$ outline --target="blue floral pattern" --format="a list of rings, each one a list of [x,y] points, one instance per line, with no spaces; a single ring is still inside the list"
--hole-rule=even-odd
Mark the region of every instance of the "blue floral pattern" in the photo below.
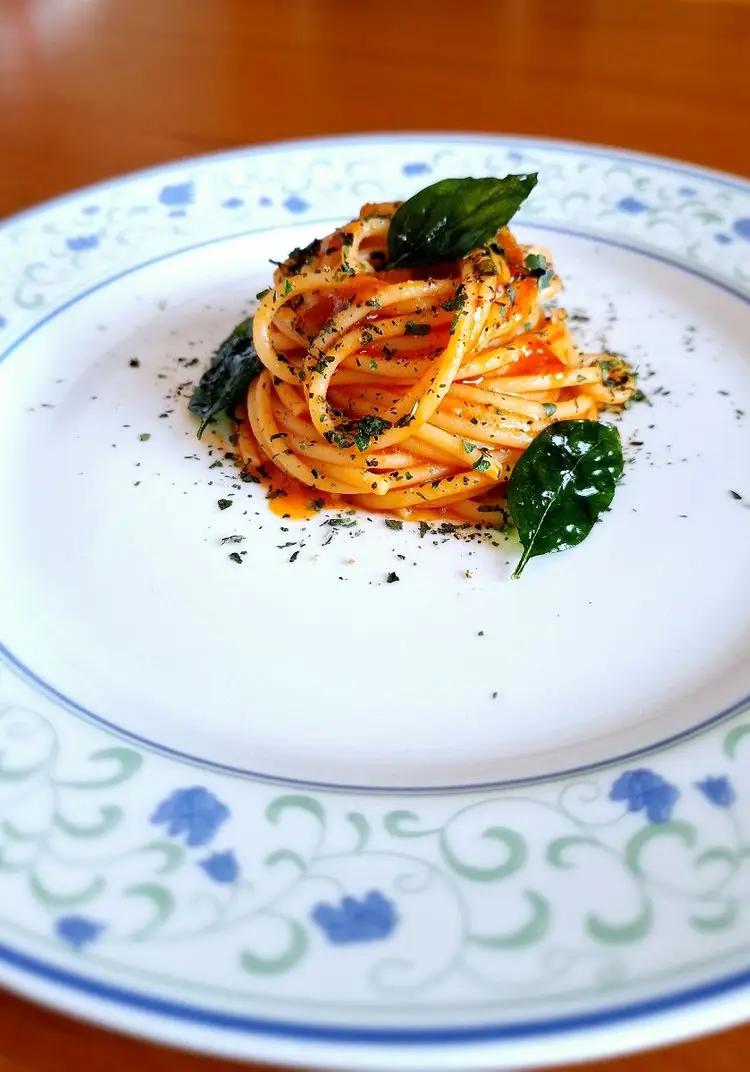
[[[170,207],[176,207],[189,205],[193,202],[195,194],[193,181],[187,181],[180,183],[167,185],[163,186],[159,194],[159,201],[163,204]]]
[[[616,208],[620,211],[628,214],[635,215],[648,211],[648,205],[639,199],[633,196],[627,196],[620,199],[616,204]]]
[[[750,217],[746,218],[741,218],[734,221],[732,229],[737,236],[747,241],[750,241]]]
[[[81,950],[96,940],[105,929],[105,925],[80,915],[70,915],[58,918],[55,927],[56,932],[61,939],[76,950]]]
[[[80,252],[90,250],[96,248],[99,244],[99,237],[93,233],[89,235],[80,235],[67,238],[66,243],[67,248],[72,252]]]
[[[201,846],[209,842],[215,835],[219,827],[229,816],[229,809],[204,787],[196,787],[176,790],[167,798],[160,803],[151,818],[152,823],[157,824],[166,823],[169,835],[176,837],[186,833],[188,846]]]
[[[290,213],[297,214],[303,213],[309,210],[310,206],[308,202],[303,198],[297,195],[290,195],[284,200],[283,205]]]
[[[648,821],[654,823],[668,821],[671,817],[674,806],[679,796],[679,790],[658,774],[650,770],[644,768],[622,772],[611,787],[610,798],[614,801],[625,801],[629,812],[645,811]]]
[[[344,896],[337,907],[323,902],[315,906],[311,913],[311,917],[323,931],[330,942],[336,945],[381,940],[390,936],[396,926],[397,918],[394,904],[379,891],[371,890],[361,900],[351,896]]]
[[[697,787],[711,803],[718,807],[729,808],[736,802],[736,794],[727,775],[720,776],[708,776],[696,783]]]
[[[221,884],[235,883],[239,877],[240,871],[237,859],[233,851],[228,850],[221,852],[217,852],[200,861],[199,865],[212,880]]]

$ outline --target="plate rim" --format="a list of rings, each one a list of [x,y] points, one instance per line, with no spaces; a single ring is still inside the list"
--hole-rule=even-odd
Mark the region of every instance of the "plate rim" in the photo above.
[[[750,967],[702,984],[690,986],[655,997],[613,1006],[590,1013],[527,1021],[522,1023],[481,1024],[466,1028],[427,1029],[375,1028],[358,1029],[349,1025],[319,1025],[211,1010],[96,979],[45,961],[0,942],[0,963],[33,980],[29,988],[2,980],[13,992],[77,1019],[139,1038],[184,1049],[189,1045],[180,1034],[180,1025],[218,1032],[201,1038],[200,1051],[241,1060],[261,1059],[276,1064],[297,1063],[294,1047],[304,1043],[305,1064],[317,1068],[352,1068],[345,1047],[377,1047],[377,1061],[357,1062],[358,1069],[381,1068],[380,1060],[388,1058],[390,1069],[422,1069],[426,1050],[435,1067],[456,1068],[453,1057],[472,1046],[471,1068],[509,1069],[565,1064],[584,1059],[614,1056],[681,1041],[740,1024],[747,1020],[747,1001],[750,997]],[[555,1052],[545,1057],[534,1053],[533,1060],[517,1047],[536,1042],[555,1044]],[[240,1054],[230,1040],[239,1037],[263,1043],[264,1053],[249,1050]],[[118,1008],[147,1019],[138,1023],[124,1023],[116,1017]],[[581,1054],[566,1044],[581,1037],[592,1041]],[[685,1010],[703,1010],[705,1018],[686,1021]],[[94,1004],[84,1009],[75,1003],[78,994]],[[51,987],[52,994],[36,991],[37,985]],[[283,1054],[265,1047],[288,1047]],[[653,1025],[669,1026],[653,1035]],[[731,998],[737,1007],[726,1005]],[[64,996],[58,1003],[53,995]]]
[[[180,156],[140,168],[136,167],[72,189],[45,199],[0,218],[0,229],[18,222],[48,208],[60,205],[79,195],[91,193],[131,179],[154,176],[169,168],[285,151],[298,149],[368,143],[376,144],[403,141],[425,142],[439,140],[459,144],[485,141],[488,145],[497,143],[547,147],[561,151],[573,151],[592,156],[607,155],[637,161],[677,173],[696,174],[750,193],[750,177],[697,163],[690,160],[616,146],[603,142],[591,142],[540,135],[506,134],[501,132],[440,130],[434,132],[402,129],[396,131],[348,132],[329,135],[260,141],[241,146]]]

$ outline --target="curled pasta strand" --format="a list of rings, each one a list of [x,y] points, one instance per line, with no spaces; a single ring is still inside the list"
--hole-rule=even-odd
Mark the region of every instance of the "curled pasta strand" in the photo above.
[[[365,204],[359,217],[304,250],[296,250],[275,270],[272,288],[262,297],[254,319],[253,340],[264,370],[248,388],[246,403],[239,411],[238,450],[246,468],[283,478],[355,506],[411,517],[448,513],[475,524],[494,524],[502,514],[504,489],[516,461],[538,433],[559,419],[595,419],[603,407],[623,406],[636,390],[631,370],[614,354],[584,354],[575,344],[563,310],[544,308],[562,287],[556,275],[545,271],[543,283],[525,265],[529,253],[550,258],[539,246],[520,247],[509,230],[500,230],[495,241],[455,262],[422,269],[388,269],[386,262],[390,222],[397,203]]]

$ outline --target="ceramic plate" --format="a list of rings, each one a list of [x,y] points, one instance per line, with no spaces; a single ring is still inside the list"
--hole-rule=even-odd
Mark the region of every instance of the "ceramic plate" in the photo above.
[[[0,228],[0,503],[0,640],[0,977],[9,987],[52,1006],[143,1036],[232,1056],[345,1068],[490,1068],[535,1065],[622,1051],[738,1021],[750,1008],[750,359],[750,184],[726,175],[610,149],[502,137],[405,135],[282,144],[181,162],[86,189],[11,219]],[[580,548],[531,562],[520,582],[509,579],[519,551],[510,536],[478,543],[363,518],[349,529],[272,515],[259,488],[241,483],[218,441],[198,443],[186,400],[209,355],[269,281],[270,261],[354,215],[363,201],[407,196],[439,177],[535,170],[541,179],[514,226],[520,237],[551,249],[580,341],[621,351],[637,366],[648,401],[629,408],[619,424],[628,464],[612,510]],[[228,535],[244,535],[242,564],[229,559]]]

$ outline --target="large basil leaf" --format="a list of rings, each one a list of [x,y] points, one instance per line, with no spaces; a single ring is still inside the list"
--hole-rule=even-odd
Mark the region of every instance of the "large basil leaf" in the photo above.
[[[392,218],[388,239],[389,267],[406,266],[423,266],[464,256],[493,238],[499,229],[507,224],[537,183],[537,173],[523,175],[508,175],[503,178],[478,178],[444,179],[422,190],[402,204]]]
[[[253,321],[251,317],[237,325],[229,336],[220,345],[212,363],[203,375],[193,392],[188,408],[202,418],[198,433],[200,438],[209,420],[217,413],[223,410],[230,411],[240,399],[251,381],[259,374],[263,367],[254,347],[252,335]]]
[[[513,577],[518,577],[531,557],[576,546],[587,536],[600,513],[609,507],[623,470],[623,458],[620,437],[615,427],[590,420],[568,420],[551,425],[536,437],[514,467],[508,487],[508,505],[524,549]]]

